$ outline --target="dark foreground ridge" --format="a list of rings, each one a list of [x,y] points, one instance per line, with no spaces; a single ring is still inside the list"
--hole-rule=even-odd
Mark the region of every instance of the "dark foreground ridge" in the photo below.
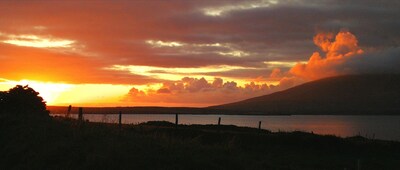
[[[383,74],[381,75],[352,75],[333,77],[322,79],[307,83],[279,92],[263,96],[253,98],[233,103],[210,107],[207,109],[221,109],[227,112],[234,111],[240,111],[248,113],[271,114],[300,114],[313,115],[317,114],[322,115],[366,115],[370,114],[379,115],[392,115],[400,113],[400,74]]]
[[[288,133],[284,132],[272,133],[268,131],[251,128],[221,125],[181,125],[177,127],[173,124],[168,122],[149,122],[137,125],[123,125],[121,131],[117,124],[111,124],[84,122],[58,117],[46,119],[33,119],[2,115],[0,119],[0,169],[297,169],[354,169],[358,166],[362,166],[362,169],[400,169],[400,143],[396,142],[365,139],[361,137],[343,138],[331,136],[322,136],[309,133],[299,132]]]

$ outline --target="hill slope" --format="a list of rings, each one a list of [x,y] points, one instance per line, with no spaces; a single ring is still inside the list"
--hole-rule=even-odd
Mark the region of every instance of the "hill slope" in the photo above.
[[[350,75],[346,76],[341,76],[322,79],[304,84],[279,92],[263,96],[253,98],[242,101],[216,106],[208,107],[211,109],[221,109],[251,113],[266,114],[400,114],[400,75]]]

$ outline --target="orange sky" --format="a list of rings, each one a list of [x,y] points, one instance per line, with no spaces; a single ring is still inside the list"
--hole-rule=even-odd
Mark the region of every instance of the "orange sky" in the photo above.
[[[121,1],[114,3],[103,1],[87,1],[82,3],[67,1],[57,1],[53,2],[37,1],[0,2],[0,49],[0,90],[6,90],[18,84],[29,85],[39,92],[49,105],[114,106],[136,106],[140,105],[165,106],[206,106],[237,101],[282,90],[304,82],[330,76],[353,73],[358,64],[354,62],[363,55],[394,44],[373,44],[380,39],[361,29],[363,25],[345,23],[342,16],[333,17],[323,11],[315,10],[328,4],[321,3],[307,8],[294,2],[255,1],[173,1],[169,2],[159,1],[148,2],[144,1]],[[398,35],[394,32],[391,41],[398,45]],[[305,11],[321,13],[322,17],[311,15]],[[355,35],[363,36],[364,47]],[[354,9],[355,13],[362,13],[364,9]],[[299,24],[308,22],[314,17],[315,23]],[[370,17],[371,22],[381,22],[375,19]],[[278,17],[274,14],[283,14]],[[157,10],[152,9],[157,5]],[[329,26],[323,25],[330,22]],[[290,11],[298,14],[293,15]]]

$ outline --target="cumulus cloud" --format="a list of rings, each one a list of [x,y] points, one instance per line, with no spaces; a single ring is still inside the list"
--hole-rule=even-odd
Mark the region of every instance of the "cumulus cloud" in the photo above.
[[[128,95],[131,96],[138,97],[142,96],[146,96],[145,92],[137,89],[136,88],[132,88],[129,92]]]
[[[271,73],[270,76],[270,78],[278,78],[282,77],[282,73],[280,69],[278,68],[274,68]]]
[[[400,73],[399,63],[400,65],[400,47],[393,47],[373,49],[364,51],[359,47],[357,37],[348,31],[340,31],[335,37],[333,33],[319,33],[314,38],[314,42],[325,54],[325,56],[321,56],[320,52],[314,52],[307,63],[299,63],[290,69],[289,73],[296,77],[302,78],[306,81],[318,79],[332,76],[348,74],[370,74],[385,73],[396,74]]]
[[[305,82],[304,79],[299,78],[299,77],[292,76],[290,77],[284,77],[280,80],[278,85],[274,87],[277,89],[282,90],[290,88],[303,83]]]
[[[292,69],[291,67],[290,73],[296,76],[303,78],[307,80],[315,80],[320,78],[333,76],[343,74],[345,73],[344,70],[339,70],[340,66],[351,58],[359,54],[362,54],[363,52],[358,45],[358,41],[356,37],[351,33],[347,31],[341,31],[335,36],[331,33],[321,33],[317,34],[314,38],[314,42],[325,54],[325,56],[321,56],[320,52],[314,52],[310,58],[307,63],[300,63],[296,64]]]
[[[155,90],[146,90],[146,92],[133,88],[130,91],[124,100],[130,102],[151,103],[161,105],[165,104],[170,106],[176,104],[180,106],[189,104],[193,106],[208,106],[214,104],[219,104],[242,100],[247,98],[254,97],[280,90],[280,88],[271,89],[269,84],[261,84],[253,82],[248,83],[243,86],[239,86],[235,81],[228,81],[224,82],[224,80],[220,78],[215,78],[211,82],[203,78],[184,77],[180,81],[166,82],[159,88]]]

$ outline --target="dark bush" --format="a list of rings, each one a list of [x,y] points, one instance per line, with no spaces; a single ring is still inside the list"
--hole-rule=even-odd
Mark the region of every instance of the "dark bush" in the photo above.
[[[5,114],[16,115],[16,114],[23,115],[47,115],[48,117],[48,112],[46,109],[46,104],[44,101],[42,97],[40,97],[38,92],[31,88],[26,85],[26,86],[17,85],[9,90],[4,92],[0,92],[0,112],[1,114]]]

